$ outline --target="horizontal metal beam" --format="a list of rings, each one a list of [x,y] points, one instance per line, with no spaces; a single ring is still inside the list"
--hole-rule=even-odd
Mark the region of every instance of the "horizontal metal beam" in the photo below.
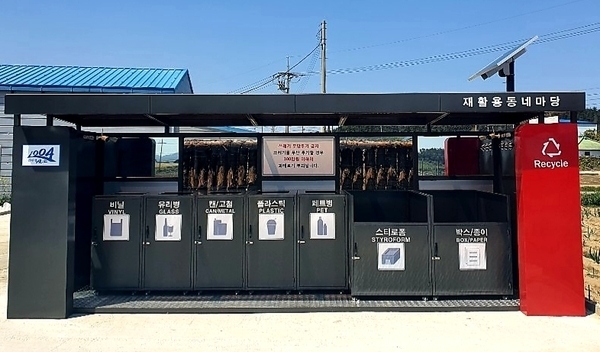
[[[433,113],[520,113],[543,112],[548,110],[581,111],[585,110],[585,92],[500,92],[496,93],[467,92],[463,93],[415,93],[367,94],[245,95],[158,94],[7,94],[5,100],[5,114],[95,115],[138,115],[149,114],[156,117],[183,115],[278,115],[284,121],[285,115],[296,114],[303,115],[318,114],[335,116],[340,114],[359,115]],[[488,104],[477,104],[485,100]],[[528,105],[522,101],[531,101]]]

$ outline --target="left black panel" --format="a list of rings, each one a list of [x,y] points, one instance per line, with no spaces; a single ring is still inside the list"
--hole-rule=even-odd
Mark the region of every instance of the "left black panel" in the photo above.
[[[193,205],[193,195],[166,195],[148,196],[146,200],[144,237],[142,238],[143,250],[143,277],[142,284],[144,289],[151,290],[192,290],[192,243],[194,222],[192,209]]]
[[[77,242],[82,249],[89,237],[90,227],[86,219],[77,216],[91,211],[91,202],[77,203],[85,184],[81,183],[77,170],[82,159],[94,159],[93,148],[83,147],[85,143],[95,144],[94,140],[85,140],[85,135],[67,127],[14,126],[12,204],[8,276],[8,297],[7,318],[65,318],[71,314],[76,277]],[[87,256],[85,266],[90,262]],[[80,259],[86,255],[82,252]]]
[[[93,215],[91,286],[96,290],[134,290],[140,288],[141,243],[143,197],[132,195],[116,195],[112,196],[95,196]]]

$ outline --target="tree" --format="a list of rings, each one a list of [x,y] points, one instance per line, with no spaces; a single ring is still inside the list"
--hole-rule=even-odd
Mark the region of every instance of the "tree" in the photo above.
[[[600,134],[595,130],[587,130],[583,132],[583,137],[587,139],[596,141],[600,142]]]
[[[578,114],[578,120],[588,121],[598,123],[600,120],[600,111],[596,108],[590,108],[586,109],[582,112]]]
[[[419,152],[419,159],[423,161],[435,162],[442,163],[444,162],[444,149],[440,148],[422,148]]]

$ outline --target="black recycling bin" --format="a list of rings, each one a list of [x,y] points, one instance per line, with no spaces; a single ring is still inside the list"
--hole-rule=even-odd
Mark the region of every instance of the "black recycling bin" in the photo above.
[[[163,194],[146,197],[145,222],[145,232],[143,241],[143,288],[147,290],[187,290],[192,289],[192,254],[193,218],[192,208],[193,204],[193,195],[186,195]]]
[[[91,284],[92,288],[99,291],[110,290],[135,290],[140,288],[140,281],[142,218],[143,196],[139,195],[129,195],[95,196],[93,204],[93,225],[91,259]]]
[[[247,288],[265,290],[295,290],[295,265],[296,259],[295,254],[296,207],[295,203],[296,197],[295,192],[281,191],[283,192],[258,192],[254,194],[248,195],[248,228],[246,244],[246,254]]]
[[[430,296],[433,290],[431,278],[431,251],[429,214],[432,207],[431,196],[411,191],[356,191],[351,193],[352,238],[351,249],[353,266],[352,271],[351,292],[352,296]]]
[[[438,296],[483,295],[513,295],[511,239],[509,223],[509,205],[507,196],[498,194],[471,190],[452,190],[450,191],[427,191],[433,198],[433,213],[434,279],[435,285],[434,294]]]
[[[243,193],[211,193],[197,195],[196,203],[197,225],[197,230],[194,241],[195,253],[194,290],[226,289],[244,289],[245,230],[246,226],[246,199]]]
[[[297,242],[298,246],[297,289],[348,289],[348,249],[346,193],[310,191],[303,191],[298,194],[299,210],[298,221],[299,229]]]

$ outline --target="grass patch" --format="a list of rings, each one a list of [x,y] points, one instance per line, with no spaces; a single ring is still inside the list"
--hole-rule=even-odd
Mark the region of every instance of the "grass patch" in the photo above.
[[[600,192],[594,192],[590,193],[585,193],[581,194],[581,204],[584,206],[588,206],[592,207],[596,206],[600,206]]]

